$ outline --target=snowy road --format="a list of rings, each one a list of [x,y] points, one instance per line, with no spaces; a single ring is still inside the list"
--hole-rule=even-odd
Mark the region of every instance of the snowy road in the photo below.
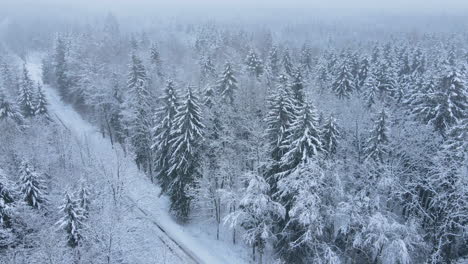
[[[54,89],[44,85],[44,91],[49,102],[49,111],[82,143],[90,147],[107,171],[112,172],[123,163],[125,168],[125,172],[120,180],[123,184],[124,195],[130,214],[125,216],[128,223],[133,224],[129,244],[134,245],[135,249],[141,250],[145,254],[136,256],[131,263],[176,263],[239,264],[248,262],[234,257],[235,253],[225,246],[220,250],[213,250],[212,244],[205,241],[201,241],[196,238],[182,226],[176,223],[168,213],[168,202],[166,198],[159,196],[159,188],[150,182],[146,176],[139,172],[131,158],[123,156],[122,152],[113,147],[108,139],[102,137],[95,127],[86,121],[71,107],[63,103]],[[41,82],[40,56],[31,56],[27,64],[32,78],[37,82]],[[161,260],[161,251],[163,251],[165,258]]]

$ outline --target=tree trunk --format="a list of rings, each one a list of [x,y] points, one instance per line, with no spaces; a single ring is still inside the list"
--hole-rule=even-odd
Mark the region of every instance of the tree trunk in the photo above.
[[[112,147],[114,146],[114,142],[112,130],[108,119],[107,115],[106,113],[105,118],[106,124],[108,132]]]
[[[252,256],[254,263],[256,259],[255,244],[256,243],[253,243],[252,250]]]

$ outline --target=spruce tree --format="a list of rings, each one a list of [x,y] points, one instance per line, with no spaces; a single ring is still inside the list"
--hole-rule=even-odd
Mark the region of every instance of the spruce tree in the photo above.
[[[59,92],[62,98],[66,98],[69,94],[70,84],[67,59],[67,46],[65,40],[59,35],[56,41],[54,61],[55,71],[55,75],[58,87]]]
[[[129,90],[129,91],[133,91],[136,96],[140,98],[137,99],[141,99],[141,97],[147,96],[146,91],[142,90],[142,89],[146,88],[147,80],[147,73],[142,61],[134,54],[133,54],[131,58],[131,63],[129,66],[130,69],[128,74],[127,81],[127,86]],[[139,103],[141,102],[136,102]]]
[[[234,94],[238,87],[237,86],[237,81],[234,75],[234,73],[232,67],[230,63],[226,63],[225,68],[219,81],[218,82],[218,88],[223,99],[230,103],[232,105],[234,101]]]
[[[359,71],[358,73],[357,84],[356,88],[359,90],[363,87],[369,75],[370,69],[370,64],[368,59],[366,58],[365,58],[361,61]]]
[[[174,84],[172,81],[169,80],[164,91],[164,95],[160,98],[163,106],[156,111],[155,118],[155,123],[156,125],[153,129],[153,142],[152,148],[155,157],[154,162],[155,176],[161,187],[162,192],[166,193],[171,183],[171,179],[168,174],[169,168],[169,161],[171,153],[171,145],[170,143],[174,135],[173,135],[172,131],[174,124],[174,120],[178,110],[179,106],[178,98]]]
[[[132,122],[131,133],[131,142],[134,148],[135,156],[136,154],[135,160],[139,168],[150,174],[152,173],[152,166],[151,162],[152,158],[151,145],[151,130],[153,126],[153,123],[150,117],[150,114],[147,107],[141,106],[137,106],[134,111],[135,118]]]
[[[293,101],[291,100],[290,96],[285,88],[280,86],[277,92],[273,93],[269,98],[269,110],[267,114],[266,121],[268,126],[267,130],[267,134],[270,142],[271,152],[270,150],[271,156],[275,161],[279,161],[283,155],[282,150],[283,152],[282,146],[287,137],[290,126],[295,116],[294,107]]]
[[[281,160],[286,150],[283,146],[288,138],[289,129],[295,118],[295,108],[293,100],[286,89],[285,85],[279,85],[278,90],[271,95],[268,99],[268,111],[266,119],[267,127],[266,131],[269,142],[269,153],[272,161],[265,173],[271,189],[271,193],[276,193],[277,183],[276,174],[281,171]]]
[[[190,210],[190,206],[192,198],[187,192],[190,187],[192,187],[198,177],[200,177],[200,156],[199,158],[200,145],[203,138],[203,131],[204,126],[202,123],[201,110],[199,106],[198,98],[194,94],[189,86],[184,104],[180,106],[175,118],[173,128],[171,132],[172,138],[170,143],[172,152],[169,163],[169,175],[172,180],[170,184],[168,192],[171,200],[171,210],[178,219],[184,222],[188,220]]]
[[[308,45],[305,45],[302,47],[300,60],[301,66],[301,67],[304,71],[307,74],[311,72],[313,68],[312,62],[312,58],[311,49]]]
[[[60,213],[63,215],[57,223],[59,227],[65,231],[67,235],[67,245],[72,248],[75,248],[79,246],[84,237],[83,236],[84,222],[85,218],[83,214],[83,211],[78,202],[67,192],[63,201],[63,204],[59,207]]]
[[[150,57],[151,63],[156,65],[159,66],[161,65],[161,59],[159,51],[157,46],[156,43],[154,43],[151,45],[150,52]]]
[[[201,65],[201,79],[202,83],[206,83],[213,78],[217,77],[216,76],[216,70],[214,65],[210,56],[205,56],[207,57],[202,58],[200,65]]]
[[[35,111],[35,115],[39,116],[44,115],[44,116],[48,116],[48,112],[47,108],[48,104],[46,97],[42,89],[42,86],[38,83],[37,87],[36,96]]]
[[[273,200],[269,194],[270,187],[263,177],[252,173],[248,175],[247,189],[246,187],[243,191],[238,210],[233,212],[226,216],[225,221],[226,222],[230,223],[231,227],[239,225],[244,228],[246,232],[243,240],[253,247],[254,251],[257,250],[259,254],[259,263],[262,263],[262,257],[268,241],[272,241],[276,240],[276,234],[274,231],[275,225],[279,219],[284,219],[285,215],[285,209],[281,204]]]
[[[284,52],[282,60],[282,63],[285,73],[289,75],[289,76],[293,76],[294,70],[294,69],[290,55],[288,50],[287,48]]]
[[[20,190],[23,196],[23,200],[30,206],[36,209],[40,209],[42,205],[46,202],[45,195],[45,187],[41,178],[41,175],[37,172],[35,170],[28,162],[22,160],[19,170],[20,179],[21,183]]]
[[[400,68],[398,73],[400,77],[401,76],[408,75],[412,73],[412,69],[409,56],[407,53],[404,53],[402,56],[401,60],[399,61],[400,63]]]
[[[278,50],[276,47],[272,47],[272,48],[270,51],[268,58],[268,65],[271,72],[273,76],[278,76],[280,72],[280,60],[278,52]]]
[[[80,187],[76,195],[78,198],[77,197],[77,202],[82,211],[82,216],[83,214],[84,218],[88,218],[89,213],[90,209],[91,200],[90,199],[90,193],[89,188],[86,183],[82,181],[80,185]]]
[[[378,88],[378,84],[374,74],[372,71],[367,78],[363,86],[365,104],[367,108],[370,108],[375,105],[375,104],[377,100],[380,96],[380,92]]]
[[[375,85],[378,90],[379,96],[383,99],[385,95],[393,95],[397,89],[397,77],[393,67],[389,65],[384,62],[380,62],[376,67],[375,71],[373,71],[373,76],[375,83]]]
[[[0,90],[0,121],[12,121],[18,124],[22,122],[23,118],[21,114],[17,109],[15,105],[9,102],[5,95]]]
[[[21,81],[19,88],[20,88],[19,93],[18,99],[18,103],[24,117],[29,117],[34,116],[35,112],[35,108],[33,94],[33,82],[30,77],[26,65],[23,65],[23,73]]]
[[[162,72],[162,65],[163,65],[159,50],[157,45],[155,44],[157,43],[153,43],[150,48],[150,60],[151,64],[155,67],[153,69],[155,68],[157,75],[161,77],[163,75]]]
[[[318,127],[318,117],[314,107],[306,103],[299,111],[296,118],[295,118],[288,131],[288,137],[285,141],[282,147],[284,149],[285,153],[281,160],[281,164],[284,171],[289,171],[294,169],[302,162],[307,162],[307,160],[313,156],[318,155],[323,148],[320,136],[320,131]]]
[[[417,49],[412,60],[412,65],[411,67],[413,72],[418,72],[416,73],[423,74],[425,71],[426,73],[426,58],[421,48],[417,48]]]
[[[298,70],[293,74],[292,79],[292,81],[290,87],[295,106],[297,107],[301,107],[305,104],[305,100],[304,85],[302,76],[301,72]]]
[[[249,72],[251,76],[254,76],[258,78],[262,75],[264,70],[263,65],[263,63],[261,59],[260,60],[258,56],[252,49],[247,56],[245,63],[247,67],[247,71]]]
[[[413,112],[424,122],[433,126],[435,130],[439,132],[442,136],[446,136],[446,132],[456,123],[468,117],[468,114],[466,110],[468,107],[468,95],[466,91],[466,85],[459,71],[453,68],[449,68],[443,76],[439,80],[435,91],[420,92],[416,94],[413,103]]]
[[[353,85],[354,83],[352,75],[348,67],[348,62],[345,60],[342,64],[341,68],[336,80],[335,81],[332,86],[333,90],[338,97],[338,98],[342,99],[346,98],[347,99],[349,98],[353,90]]]
[[[336,119],[332,116],[330,116],[326,122],[322,129],[322,139],[324,151],[325,151],[327,156],[330,157],[336,154],[337,147],[338,143],[338,139],[340,135],[336,122]]]
[[[14,203],[14,199],[8,179],[6,177],[0,169],[0,227],[5,228],[11,228],[12,226],[12,204]]]
[[[388,117],[385,109],[382,109],[380,113],[378,114],[376,119],[374,123],[374,126],[370,132],[370,136],[367,141],[367,145],[365,149],[365,160],[373,160],[377,162],[383,162],[386,154],[388,153],[388,146],[389,140],[388,133]]]
[[[0,64],[0,70],[1,80],[3,83],[4,88],[8,90],[14,90],[16,86],[17,83],[15,74],[12,71],[7,63],[4,62]]]
[[[131,93],[133,101],[132,109],[134,116],[131,129],[131,140],[136,156],[135,160],[139,168],[143,168],[145,172],[152,174],[152,166],[151,162],[152,158],[150,146],[151,146],[151,138],[152,120],[150,115],[151,107],[150,96],[147,85],[147,76],[145,68],[141,60],[136,55],[132,55],[132,63],[129,65],[130,69],[128,74],[127,83],[128,89]]]
[[[203,103],[206,107],[211,108],[212,108],[214,104],[214,100],[215,92],[212,86],[213,85],[206,85],[206,86],[203,93]]]

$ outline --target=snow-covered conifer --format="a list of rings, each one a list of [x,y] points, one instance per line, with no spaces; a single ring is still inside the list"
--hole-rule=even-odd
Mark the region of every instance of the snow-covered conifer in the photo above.
[[[150,57],[151,63],[156,64],[158,66],[162,65],[161,64],[161,59],[158,47],[155,42],[151,45],[150,52]]]
[[[205,83],[209,80],[216,77],[217,75],[215,67],[213,62],[211,56],[205,56],[207,57],[203,57],[200,63],[201,71],[201,79],[203,83]]]
[[[270,187],[263,177],[252,173],[247,176],[248,184],[239,203],[239,209],[226,216],[225,221],[231,225],[231,227],[240,226],[247,230],[244,236],[244,240],[255,249],[257,249],[259,254],[259,263],[262,263],[262,258],[267,242],[276,240],[276,235],[274,231],[274,226],[278,218],[279,219],[284,219],[285,215],[285,209],[281,204],[272,200],[268,194],[270,190]]]
[[[255,52],[256,51],[251,50],[250,51],[246,58],[245,63],[247,67],[247,71],[253,76],[257,77],[258,79],[263,73],[264,69],[262,60],[261,60]]]
[[[43,115],[47,116],[48,115],[48,111],[47,109],[48,103],[45,95],[42,89],[42,86],[38,83],[37,87],[36,96],[35,111],[35,115],[39,116]]]
[[[278,76],[278,75],[280,72],[280,60],[277,47],[272,47],[272,48],[269,53],[268,60],[268,66],[273,76]]]
[[[82,211],[82,215],[86,218],[87,218],[89,214],[91,201],[90,196],[90,191],[88,185],[83,180],[80,185],[80,187],[77,193],[76,192],[77,202]]]
[[[324,125],[322,129],[322,143],[327,156],[333,156],[336,152],[338,143],[338,139],[340,135],[336,122],[336,119],[332,116],[330,116]]]
[[[318,127],[318,116],[313,106],[309,104],[305,104],[299,111],[295,119],[288,131],[288,136],[282,147],[284,149],[285,153],[281,161],[282,166],[284,170],[289,171],[294,169],[302,162],[307,162],[308,159],[318,154],[322,149],[322,144],[320,136],[320,131]]]
[[[128,68],[130,68],[127,79],[127,86],[129,90],[133,92],[136,96],[138,101],[136,103],[140,104],[140,100],[144,97],[149,96],[146,89],[147,81],[147,73],[142,61],[134,54],[133,54],[131,59],[132,61]]]
[[[14,201],[13,194],[10,188],[12,188],[11,187],[8,180],[4,174],[3,176],[3,172],[0,168],[0,226],[4,228],[11,228],[12,222],[12,208],[11,208]]]
[[[63,203],[59,208],[60,212],[62,216],[56,224],[67,233],[67,245],[72,248],[75,248],[79,246],[84,237],[83,236],[84,222],[85,218],[83,214],[83,211],[78,202],[67,192],[63,201]]]
[[[352,92],[354,87],[353,88],[354,82],[353,77],[349,69],[347,60],[343,62],[343,63],[336,79],[332,86],[332,88],[335,93],[340,99],[349,98]]]
[[[4,120],[7,121],[12,121],[17,123],[21,123],[23,119],[23,117],[14,104],[10,103],[4,94],[0,91],[0,121]]]
[[[231,63],[226,63],[225,68],[218,82],[218,88],[223,99],[230,103],[231,104],[233,104],[235,91],[238,89],[237,85],[237,81],[234,75],[234,74]]]
[[[23,72],[19,89],[18,103],[24,117],[30,117],[35,115],[35,107],[33,95],[33,82],[30,77],[29,74],[28,70],[24,64],[23,66]]]
[[[311,49],[308,45],[305,45],[302,47],[300,60],[301,66],[301,67],[304,71],[307,74],[311,72],[313,68],[312,62],[312,58]]]
[[[67,45],[65,40],[62,36],[58,36],[56,42],[55,46],[54,63],[54,70],[59,92],[62,98],[66,98],[68,95],[70,87],[69,66],[67,60]]]
[[[171,210],[178,219],[182,221],[187,221],[190,213],[190,204],[192,199],[188,194],[188,188],[192,186],[197,178],[200,176],[200,159],[199,155],[200,149],[200,144],[203,137],[203,128],[200,105],[197,98],[189,87],[185,98],[185,102],[180,106],[174,120],[173,127],[171,131],[172,138],[170,143],[172,151],[169,162],[170,166],[168,171],[171,181],[168,192],[171,199]]]
[[[468,96],[465,83],[460,72],[453,68],[450,69],[439,79],[438,86],[434,92],[423,92],[416,94],[417,97],[413,103],[413,113],[420,117],[421,120],[428,124],[431,124],[441,135],[445,136],[447,131],[456,123],[468,117],[468,114],[466,110],[468,107]]]
[[[41,174],[36,171],[28,162],[22,160],[19,170],[20,179],[21,183],[20,186],[20,190],[23,196],[23,200],[30,206],[37,209],[40,209],[42,205],[46,202],[45,194],[45,187],[42,179],[41,178]]]
[[[161,187],[163,193],[166,192],[172,180],[168,176],[169,164],[169,160],[171,153],[171,145],[170,143],[173,137],[172,131],[175,117],[177,113],[179,106],[178,98],[174,84],[172,81],[168,81],[164,91],[164,95],[161,97],[162,107],[157,110],[155,118],[155,126],[153,129],[153,142],[152,149],[154,153],[154,162],[155,176]]]
[[[365,58],[361,61],[359,71],[358,73],[357,84],[356,88],[359,90],[362,88],[367,79],[369,75],[370,70],[370,64],[368,59],[366,58]]]
[[[284,69],[284,72],[290,76],[293,76],[294,70],[293,64],[290,56],[289,49],[286,49],[284,52],[282,60],[282,65]]]
[[[388,132],[389,134],[388,128],[389,124],[388,116],[385,110],[386,109],[382,109],[380,113],[375,117],[377,117],[374,123],[374,126],[370,132],[370,136],[367,141],[367,145],[365,149],[365,160],[372,160],[380,162],[384,160],[386,154],[388,154],[388,145],[389,141]]]
[[[305,104],[305,100],[304,85],[303,78],[301,73],[298,69],[292,76],[292,79],[290,87],[295,106],[299,108],[301,107]]]

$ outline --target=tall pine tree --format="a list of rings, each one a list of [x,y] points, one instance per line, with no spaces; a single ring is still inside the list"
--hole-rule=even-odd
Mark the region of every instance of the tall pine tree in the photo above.
[[[162,107],[158,109],[155,115],[155,123],[156,125],[153,129],[153,142],[152,149],[154,153],[154,162],[155,176],[161,187],[163,193],[166,193],[171,183],[171,178],[169,178],[169,162],[171,154],[171,145],[170,143],[174,135],[172,131],[174,124],[174,120],[178,110],[179,106],[178,98],[174,84],[172,81],[169,80],[164,91],[164,95],[161,97]]]
[[[34,208],[38,209],[46,202],[45,193],[45,187],[41,178],[41,175],[37,172],[35,170],[28,162],[24,161],[20,164],[19,172],[21,184],[21,188],[20,189],[23,196],[23,200],[30,206]]]
[[[337,78],[333,84],[332,88],[335,93],[340,99],[349,98],[353,90],[354,80],[352,75],[348,67],[348,62],[344,61],[342,65],[339,73]]]
[[[67,235],[67,245],[72,248],[78,247],[83,239],[83,233],[85,216],[83,215],[83,211],[79,204],[77,200],[75,199],[67,192],[64,199],[63,204],[59,208],[62,216],[57,223],[59,227],[65,231]]]
[[[201,110],[199,106],[198,98],[194,94],[189,86],[184,104],[181,105],[175,117],[173,128],[171,132],[173,137],[170,143],[172,151],[170,159],[169,175],[172,181],[169,187],[168,193],[171,200],[171,210],[178,219],[184,222],[188,220],[190,212],[190,207],[192,198],[188,193],[188,189],[192,187],[198,177],[200,177],[200,156],[199,158],[200,145],[203,138],[203,131],[204,126],[202,123]]]
[[[237,85],[237,81],[234,75],[233,68],[232,70],[232,66],[230,63],[226,63],[225,68],[219,81],[218,82],[218,88],[223,99],[230,103],[232,105],[234,101],[234,96],[235,92],[238,88]]]
[[[35,108],[33,94],[33,82],[30,77],[26,65],[23,65],[23,72],[19,89],[18,103],[24,117],[30,117],[35,115]]]
[[[379,162],[383,162],[386,154],[388,154],[388,146],[389,140],[388,133],[388,116],[385,110],[386,109],[382,109],[375,120],[373,129],[370,132],[370,136],[367,142],[367,145],[365,149],[365,160],[373,160]]]

